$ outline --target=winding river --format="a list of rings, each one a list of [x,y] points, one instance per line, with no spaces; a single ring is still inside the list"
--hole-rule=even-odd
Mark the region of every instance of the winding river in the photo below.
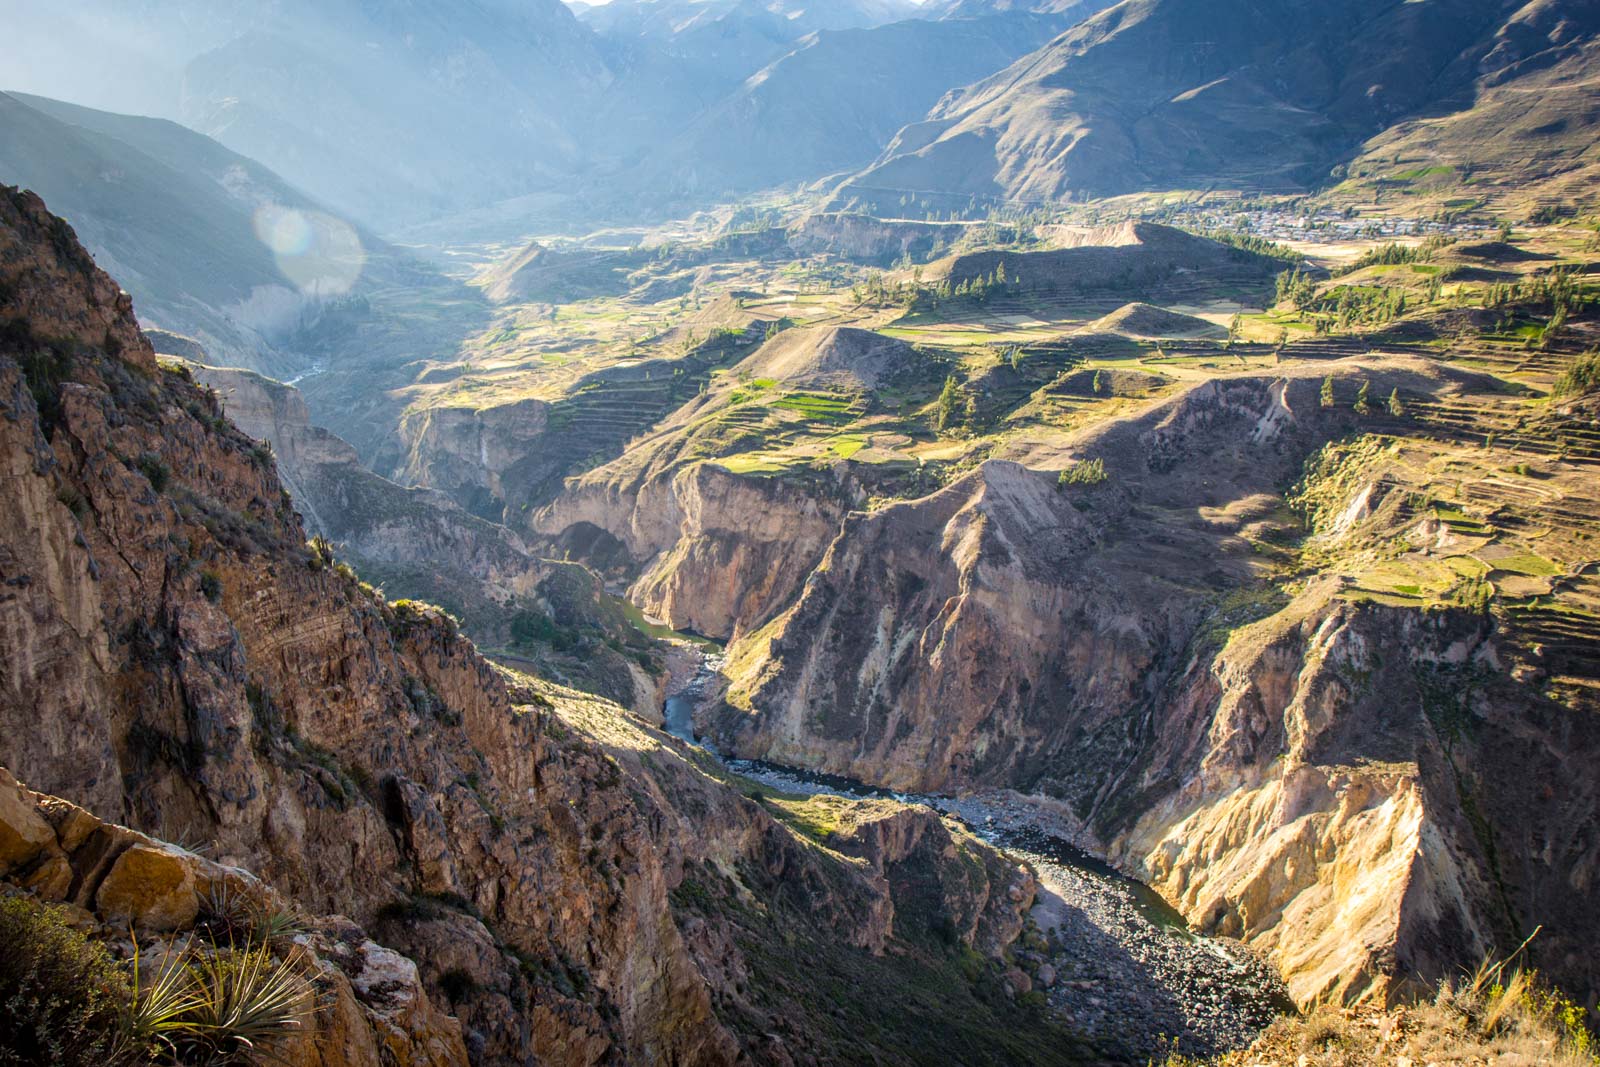
[[[695,708],[714,687],[721,656],[697,642],[700,659],[696,673],[666,698],[664,715],[667,732],[718,757],[731,772],[775,790],[791,793],[887,798],[929,807],[960,821],[980,837],[1034,868],[1040,887],[1031,915],[1045,942],[1014,950],[1017,961],[1052,1008],[1114,1055],[1139,1064],[1175,1048],[1186,1055],[1212,1055],[1243,1046],[1279,1014],[1293,1008],[1274,969],[1236,941],[1204,936],[1191,931],[1182,916],[1154,891],[1073,845],[1044,809],[1002,792],[952,796],[894,793],[848,779],[757,761],[727,759],[694,735]]]

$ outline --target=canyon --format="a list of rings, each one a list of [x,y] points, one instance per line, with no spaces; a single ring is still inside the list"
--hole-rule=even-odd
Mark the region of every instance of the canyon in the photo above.
[[[24,2],[8,45],[20,85],[0,97],[0,929],[0,1059],[61,1063],[510,1064],[1159,1064],[1163,1067],[1478,1062],[1593,1067],[1600,1024],[1600,548],[1600,243],[1592,6],[1570,0],[1360,0],[1346,8],[1233,0],[764,3],[270,4]],[[157,1023],[164,980],[238,982],[260,967],[294,1002],[257,1048],[181,1004],[189,1031]],[[79,1003],[66,1040],[41,1037]]]
[[[966,1041],[983,1026],[1040,1041],[1051,1030],[1003,1022],[1025,1008],[976,996],[991,963],[968,975],[954,964],[957,948],[990,960],[1021,932],[1033,876],[949,822],[890,802],[853,808],[824,848],[727,784],[694,752],[598,698],[490,666],[438,608],[384,599],[308,546],[267,451],[237,430],[181,365],[158,363],[127,301],[35,196],[7,190],[0,212],[0,276],[6,292],[4,358],[6,493],[3,726],[5,879],[114,928],[126,921],[154,935],[192,925],[206,884],[239,878],[251,893],[275,893],[303,913],[339,995],[309,1041],[303,1062],[458,1062],[532,1055],[565,1061],[829,1062],[832,1042],[860,1042],[848,1004],[780,990],[784,953],[803,945],[820,967],[877,969],[891,979],[914,957],[919,973],[944,974],[959,1010],[903,1004],[904,1019]],[[1087,1052],[1064,1040],[1051,1057],[1065,1063]],[[201,858],[168,841],[208,841]]]

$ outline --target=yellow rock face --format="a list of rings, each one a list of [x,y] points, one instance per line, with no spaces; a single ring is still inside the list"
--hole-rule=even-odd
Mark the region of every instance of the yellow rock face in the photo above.
[[[4,769],[0,767],[0,875],[6,874],[35,860],[42,850],[55,843],[55,835],[50,826],[40,817],[16,780]]]
[[[178,854],[155,845],[135,844],[119,857],[99,889],[96,900],[97,910],[109,919],[123,919],[142,929],[168,931],[192,924],[198,912],[198,899],[193,871]]]

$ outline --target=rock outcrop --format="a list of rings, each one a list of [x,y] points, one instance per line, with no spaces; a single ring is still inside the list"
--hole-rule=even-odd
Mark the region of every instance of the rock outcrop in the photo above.
[[[0,199],[0,575],[0,764],[31,788],[150,835],[103,829],[119,850],[91,880],[105,916],[179,928],[192,918],[190,894],[212,870],[156,840],[206,841],[215,864],[246,869],[309,915],[349,916],[352,985],[370,1041],[351,1037],[349,1063],[458,1061],[448,1019],[432,1029],[443,1043],[391,1040],[370,1000],[384,990],[422,987],[428,1004],[449,1004],[473,1062],[824,1062],[838,1058],[842,1034],[808,1044],[772,1035],[833,1034],[827,1004],[763,994],[784,972],[773,931],[836,965],[871,967],[906,935],[894,925],[900,872],[952,833],[930,813],[910,816],[927,848],[881,850],[885,871],[813,845],[726,783],[700,756],[632,721],[618,706],[493,669],[437,608],[385,599],[311,549],[269,454],[225,419],[215,398],[155,359],[123,296],[36,197],[6,189]],[[949,902],[949,927],[991,950],[1002,946],[1028,904],[1026,876],[969,840],[984,857]],[[5,870],[42,891],[92,858],[27,814],[58,803],[0,788]],[[967,1014],[929,1013],[904,985],[887,984],[879,996],[953,1035],[1001,1010],[973,998],[966,978]],[[856,1036],[876,1058],[906,1063],[908,1049]],[[929,966],[953,968],[953,946],[920,948]]]
[[[30,792],[0,767],[0,843],[0,878],[46,903],[61,906],[101,939],[116,942],[133,932],[145,937],[140,955],[160,960],[163,934],[168,945],[192,930],[203,908],[218,900],[259,913],[283,913],[294,905],[252,875],[104,820],[62,799]],[[288,1062],[323,1067],[351,1067],[382,1062],[464,1067],[469,1061],[459,1022],[430,998],[413,962],[374,941],[344,917],[296,915],[296,942],[305,952],[304,969],[315,976],[321,994],[314,1015],[281,1053]]]
[[[742,636],[764,624],[790,601],[821,558],[851,500],[865,495],[847,472],[813,468],[794,477],[760,477],[705,460],[735,451],[745,435],[781,437],[790,419],[801,425],[807,416],[775,406],[751,403],[746,381],[756,390],[824,391],[831,396],[869,397],[872,391],[927,374],[929,363],[906,343],[861,329],[818,327],[781,331],[611,462],[570,481],[561,495],[532,517],[534,531],[549,538],[620,546],[629,563],[630,599],[675,627],[721,638]]]

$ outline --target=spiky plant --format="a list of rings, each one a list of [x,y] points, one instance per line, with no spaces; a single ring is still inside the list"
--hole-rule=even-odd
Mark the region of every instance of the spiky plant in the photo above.
[[[206,1064],[240,1063],[249,1057],[273,1057],[280,1043],[304,1026],[315,1012],[315,995],[297,958],[276,959],[267,945],[259,944],[203,956],[189,968],[199,1001],[184,1017],[189,1027],[179,1055],[187,1063]]]
[[[200,999],[186,961],[187,951],[167,949],[153,977],[146,974],[136,937],[130,975],[133,996],[127,1012],[127,1028],[132,1036],[147,1045],[158,1044],[173,1052],[192,1028],[186,1017],[199,1006]]]

